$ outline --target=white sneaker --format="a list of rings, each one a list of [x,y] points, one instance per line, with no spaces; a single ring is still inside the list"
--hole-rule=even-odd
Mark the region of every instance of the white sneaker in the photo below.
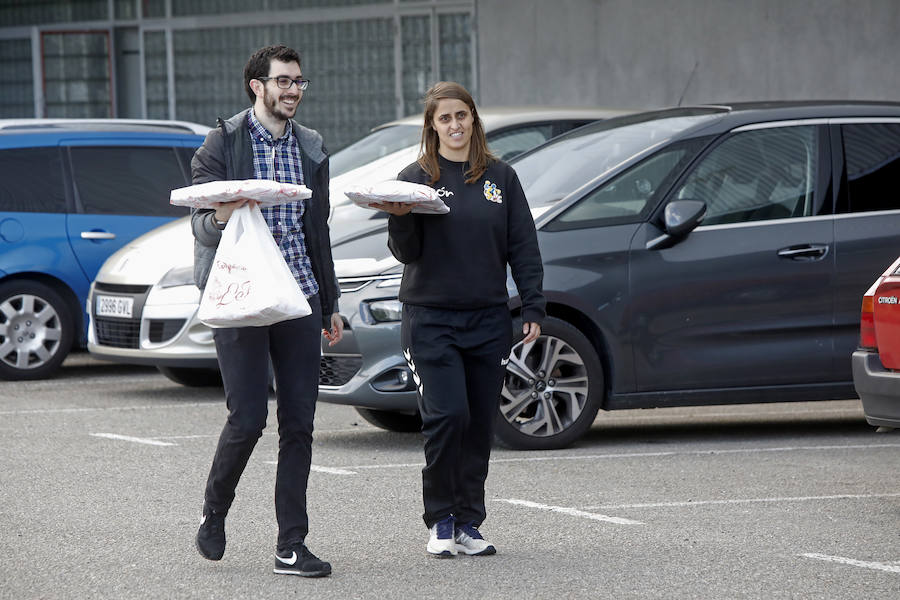
[[[451,558],[457,555],[457,544],[454,538],[454,517],[450,516],[436,523],[431,527],[429,540],[426,547],[427,552],[435,557],[444,558]]]
[[[455,527],[455,541],[457,551],[468,555],[483,556],[495,554],[496,550],[495,546],[486,541],[482,536],[478,529],[470,523]]]

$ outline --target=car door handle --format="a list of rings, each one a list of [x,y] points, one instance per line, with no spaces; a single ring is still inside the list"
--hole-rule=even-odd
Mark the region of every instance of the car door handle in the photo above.
[[[781,249],[777,252],[779,257],[800,261],[813,261],[820,260],[826,256],[828,252],[829,246],[820,244],[804,244]]]
[[[98,231],[83,231],[80,235],[82,239],[93,240],[108,240],[116,238],[116,234],[108,232]]]

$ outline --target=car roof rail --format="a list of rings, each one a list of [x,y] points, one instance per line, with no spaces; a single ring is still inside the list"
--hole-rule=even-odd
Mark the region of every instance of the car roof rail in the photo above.
[[[21,119],[0,119],[0,131],[31,131],[71,129],[98,131],[146,131],[188,133],[199,135],[204,135],[209,132],[210,127],[187,121],[142,119],[68,118],[23,118]]]

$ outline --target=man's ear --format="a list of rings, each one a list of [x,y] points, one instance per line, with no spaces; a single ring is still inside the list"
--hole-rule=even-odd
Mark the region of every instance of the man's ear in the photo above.
[[[256,79],[252,79],[248,82],[250,87],[257,97],[261,97],[264,96],[264,91],[262,82]]]

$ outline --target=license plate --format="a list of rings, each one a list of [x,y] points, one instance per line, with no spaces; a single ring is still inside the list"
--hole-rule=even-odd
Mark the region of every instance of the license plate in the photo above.
[[[134,299],[130,297],[102,296],[96,296],[96,316],[126,318],[132,318],[133,314],[133,307]]]

